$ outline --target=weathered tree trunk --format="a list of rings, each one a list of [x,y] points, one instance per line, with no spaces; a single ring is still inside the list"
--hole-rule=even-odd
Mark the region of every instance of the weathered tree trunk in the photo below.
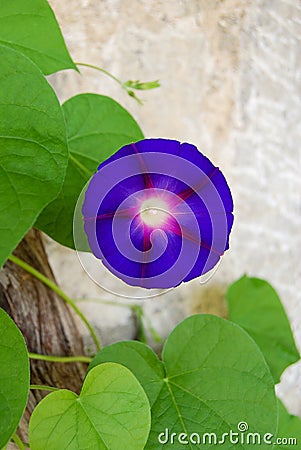
[[[28,347],[28,351],[41,354],[67,356],[84,354],[83,343],[73,318],[72,311],[69,306],[50,289],[37,279],[12,262],[8,261],[0,272],[0,305],[13,319],[22,332]],[[80,363],[57,363],[31,360],[31,384],[44,384],[68,389],[79,392],[85,372],[86,366]],[[14,254],[32,266],[50,279],[55,280],[48,262],[40,231],[31,229],[16,249]],[[30,392],[27,407],[18,432],[23,439],[27,439],[27,430],[29,418],[35,406],[48,393],[40,390],[34,390]]]

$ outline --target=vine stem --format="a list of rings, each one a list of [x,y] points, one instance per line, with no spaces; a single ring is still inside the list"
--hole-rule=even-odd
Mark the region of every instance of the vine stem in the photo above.
[[[90,363],[92,359],[92,358],[84,356],[59,356],[45,355],[33,353],[28,353],[30,359],[42,360],[46,361],[62,363],[81,362]]]
[[[102,68],[92,64],[85,63],[79,62],[75,62],[76,66],[81,66],[93,69],[98,71],[106,75],[112,79],[119,84],[122,88],[123,89],[141,105],[144,103],[141,100],[127,85],[114,75],[106,70]]]
[[[74,311],[81,319],[84,323],[89,331],[95,344],[97,351],[100,351],[101,347],[100,342],[93,327],[89,321],[83,313],[78,307],[72,299],[68,296],[51,280],[38,271],[28,264],[14,255],[10,255],[8,259],[38,279],[47,286],[55,292],[68,304],[69,304]]]
[[[40,390],[54,392],[54,391],[58,391],[61,389],[52,386],[44,385],[38,385],[32,384],[34,385],[30,385],[30,390]]]
[[[123,82],[115,76],[106,70],[102,68],[95,65],[90,64],[86,63],[79,62],[75,62],[76,65],[86,67],[97,70],[98,71],[103,73],[115,81],[124,88],[123,83]]]
[[[15,432],[11,438],[13,442],[17,445],[20,450],[24,450],[25,449],[25,445],[24,444],[17,434]]]

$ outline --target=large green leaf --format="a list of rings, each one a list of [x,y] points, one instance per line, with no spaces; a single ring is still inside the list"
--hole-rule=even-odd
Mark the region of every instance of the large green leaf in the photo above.
[[[0,267],[33,223],[44,207],[57,196],[61,189],[66,171],[68,156],[64,118],[56,95],[38,68],[25,56],[7,47],[0,46],[0,199]]]
[[[66,121],[70,158],[65,181],[62,191],[58,198],[45,209],[39,218],[37,226],[61,244],[74,248],[73,233],[73,217],[75,205],[82,190],[92,174],[96,171],[99,164],[110,156],[122,146],[134,141],[142,139],[143,135],[137,123],[127,111],[111,98],[95,94],[82,94],[69,99],[63,106]]]
[[[143,449],[148,437],[150,426],[150,409],[146,394],[137,380],[129,370],[119,364],[109,363],[97,367],[90,371],[84,382],[80,396],[68,390],[61,390],[50,394],[38,404],[32,415],[29,426],[29,433],[30,449],[35,450],[56,450],[61,449],[76,450],[80,449],[99,450],[105,449],[116,450],[139,450]]]
[[[23,336],[11,318],[0,308],[0,406],[0,448],[4,447],[15,431],[21,418],[26,405],[29,389],[30,372],[29,371],[29,360],[26,345]]]
[[[238,324],[248,332],[260,348],[264,355],[276,383],[278,383],[281,375],[285,368],[300,359],[299,353],[296,347],[287,316],[280,300],[276,292],[270,284],[264,280],[244,276],[230,286],[227,292],[227,299],[229,310],[229,319]]]
[[[263,356],[254,342],[239,326],[223,319],[209,315],[196,315],[188,318],[175,328],[165,343],[161,363],[154,356],[153,352],[142,343],[124,342],[114,344],[104,349],[96,356],[91,365],[111,361],[125,365],[133,372],[147,393],[152,407],[152,429],[145,449],[182,448],[178,439],[186,440],[193,439],[194,443],[188,443],[185,447],[205,449],[218,447],[213,438],[211,445],[205,433],[215,433],[220,444],[223,433],[238,432],[238,423],[243,422],[248,425],[250,433],[259,433],[262,437],[267,431],[275,435],[277,424],[277,405],[272,377]],[[226,450],[233,449],[233,445],[227,437],[221,447]],[[237,448],[244,449],[256,449],[257,445],[246,445],[241,443]],[[197,437],[192,433],[197,433],[200,437],[201,443],[196,445]],[[271,447],[262,443],[260,448],[266,449]],[[181,433],[189,435],[184,437]]]
[[[28,57],[47,75],[63,69],[77,69],[69,54],[57,22],[52,10],[46,0],[0,0],[0,43],[8,46],[24,54]]]
[[[290,414],[279,399],[279,414],[278,435],[278,439],[281,439],[281,442],[274,447],[280,450],[294,450],[301,447],[301,419],[298,417]]]

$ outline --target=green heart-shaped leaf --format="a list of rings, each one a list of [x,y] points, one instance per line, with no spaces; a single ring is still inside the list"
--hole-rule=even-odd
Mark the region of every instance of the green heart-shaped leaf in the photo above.
[[[286,367],[299,360],[300,356],[295,344],[289,322],[282,304],[279,297],[274,289],[267,281],[256,278],[251,278],[244,276],[230,286],[227,292],[227,299],[229,311],[229,319],[244,328],[247,332],[255,341],[263,353],[276,383],[278,383],[281,375]]]
[[[57,199],[44,210],[36,223],[39,228],[61,244],[74,248],[73,233],[73,216],[76,203],[81,192],[88,180],[97,169],[100,163],[109,157],[122,146],[134,141],[142,139],[143,135],[138,125],[131,115],[120,105],[111,98],[95,94],[80,94],[68,100],[63,106],[66,122],[70,158],[65,181],[61,192]]]
[[[88,371],[102,363],[110,361],[115,361],[127,367],[132,370],[136,377],[142,384],[148,396],[151,407],[159,395],[159,394],[165,374],[164,368],[157,356],[149,347],[142,343],[137,341],[123,341],[103,348],[93,359],[89,366]]]
[[[301,444],[301,419],[298,417],[290,414],[286,409],[282,402],[278,399],[279,409],[278,437],[282,442],[275,446],[276,449],[281,450],[294,450],[298,447],[296,446]]]
[[[20,331],[11,318],[0,308],[0,365],[1,369],[0,374],[0,448],[4,447],[15,431],[21,418],[26,405],[29,389],[30,372],[29,369],[29,360],[26,345],[23,337]]]
[[[0,267],[6,259],[32,225],[44,207],[57,196],[60,190],[65,176],[68,156],[64,118],[56,95],[38,68],[27,58],[21,54],[7,47],[0,46],[0,199]]]
[[[187,442],[187,448],[215,448],[220,441],[224,433],[238,432],[238,423],[243,422],[248,424],[249,432],[260,433],[262,437],[266,433],[275,434],[277,423],[277,405],[272,377],[263,356],[254,342],[239,326],[223,319],[208,315],[195,315],[184,320],[171,334],[165,344],[161,364],[150,349],[143,344],[134,342],[121,342],[105,348],[92,360],[90,368],[103,362],[112,361],[123,364],[133,372],[144,388],[152,406],[152,429],[145,449],[182,448],[179,439]],[[216,433],[217,444],[209,443],[209,437],[204,433]],[[222,448],[229,450],[234,447],[226,436]],[[246,449],[258,447],[241,444],[238,448]],[[197,436],[192,433],[199,434],[201,441],[197,444]],[[271,447],[262,443],[261,448],[266,449]]]
[[[42,71],[46,75],[68,68],[77,69],[70,56],[67,49],[59,27],[53,12],[46,0],[1,0],[0,5],[0,44],[4,44],[22,53],[31,59]]]
[[[52,450],[64,449],[73,450],[83,449],[96,450],[108,449],[113,450],[139,450],[143,449],[148,437],[150,426],[150,408],[146,394],[137,380],[129,370],[119,364],[109,363],[96,367],[90,371],[84,382],[80,396],[68,390],[61,390],[50,394],[38,404],[32,415],[29,426],[29,433],[30,449],[35,450],[43,449]]]

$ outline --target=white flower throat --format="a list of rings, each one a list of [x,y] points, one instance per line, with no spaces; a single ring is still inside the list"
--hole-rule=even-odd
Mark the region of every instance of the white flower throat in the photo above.
[[[146,200],[141,204],[140,213],[140,217],[143,222],[147,225],[153,227],[159,226],[165,223],[168,217],[168,204],[160,198],[156,197],[157,198],[151,198]]]

